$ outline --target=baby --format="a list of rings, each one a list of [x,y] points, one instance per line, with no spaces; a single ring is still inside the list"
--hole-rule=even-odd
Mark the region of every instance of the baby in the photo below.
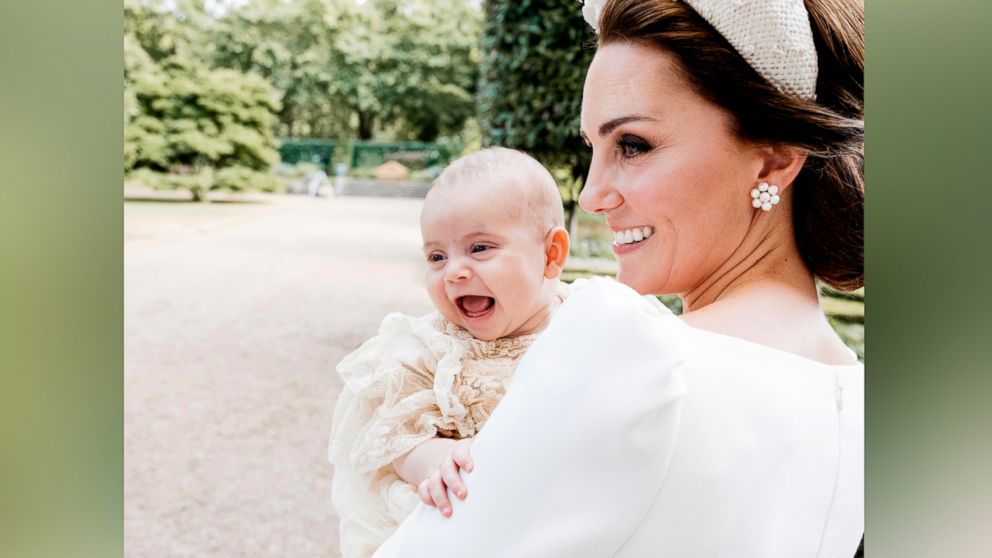
[[[560,198],[553,178],[536,160],[518,151],[502,148],[487,148],[456,160],[438,177],[424,201],[421,222],[428,291],[437,312],[417,318],[395,313],[385,317],[378,334],[340,362],[337,369],[345,384],[335,409],[329,452],[334,467],[333,502],[339,514],[342,558],[368,558],[386,540],[420,501],[436,507],[446,516],[452,515],[448,491],[463,500],[468,495],[459,470],[473,470],[468,447],[502,397],[522,355],[547,323],[567,292],[559,278],[570,248]]]

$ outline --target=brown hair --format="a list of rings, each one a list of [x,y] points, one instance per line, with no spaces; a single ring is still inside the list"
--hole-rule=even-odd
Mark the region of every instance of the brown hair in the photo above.
[[[815,276],[837,289],[852,290],[863,286],[863,207],[864,203],[863,156],[863,127],[864,9],[862,0],[805,0],[818,57],[817,101],[806,101],[781,93],[761,77],[712,26],[685,3],[671,0],[609,0],[601,13],[599,44],[633,42],[652,45],[673,54],[680,63],[683,77],[696,92],[733,116],[735,132],[742,139],[756,143],[790,145],[809,151],[807,161],[792,186],[794,233],[802,257]]]

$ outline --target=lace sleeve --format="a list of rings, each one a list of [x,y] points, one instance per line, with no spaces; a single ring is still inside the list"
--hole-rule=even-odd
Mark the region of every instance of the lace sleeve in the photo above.
[[[424,441],[451,427],[440,409],[434,383],[434,373],[438,365],[438,355],[447,362],[457,361],[463,352],[454,340],[448,339],[431,326],[431,316],[416,318],[400,314],[391,314],[384,319],[379,333],[341,361],[336,369],[344,382],[344,387],[336,405],[329,448],[329,460],[338,467],[345,466],[357,472],[368,472],[384,466]]]

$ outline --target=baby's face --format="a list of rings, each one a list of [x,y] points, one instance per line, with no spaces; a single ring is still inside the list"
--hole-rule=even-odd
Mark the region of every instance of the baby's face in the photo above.
[[[554,297],[554,289],[546,287],[544,242],[537,223],[527,222],[527,212],[522,209],[523,198],[515,193],[515,188],[467,187],[454,186],[434,193],[426,199],[421,221],[424,251],[428,266],[427,281],[429,294],[435,306],[446,319],[466,329],[476,338],[486,340],[531,333],[537,330],[547,318],[547,310]]]

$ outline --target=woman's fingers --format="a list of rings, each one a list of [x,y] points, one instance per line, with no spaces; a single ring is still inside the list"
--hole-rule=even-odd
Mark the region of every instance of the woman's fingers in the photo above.
[[[474,465],[470,456],[469,450],[469,446],[459,444],[452,452],[452,460],[461,468],[468,472],[472,472]]]
[[[462,480],[457,465],[450,459],[444,462],[441,467],[441,477],[443,481],[452,492],[460,499],[464,500],[467,495],[467,489]]]
[[[436,469],[432,475],[428,479],[429,493],[436,506],[446,517],[451,515],[451,506],[446,493],[446,488],[442,481],[441,476],[440,469]]]
[[[418,495],[421,501],[425,504],[431,506],[436,506],[430,494],[429,483],[429,479],[425,479],[419,484],[418,489]]]

